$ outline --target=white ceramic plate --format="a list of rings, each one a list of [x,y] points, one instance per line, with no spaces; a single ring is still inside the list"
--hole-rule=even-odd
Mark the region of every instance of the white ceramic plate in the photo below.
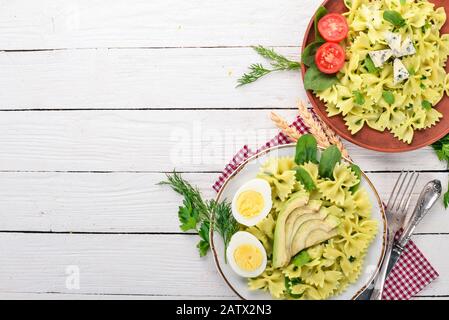
[[[352,284],[341,294],[333,297],[333,299],[348,300],[357,298],[369,285],[377,273],[384,256],[386,239],[386,222],[385,215],[382,204],[377,192],[372,184],[365,174],[363,174],[361,184],[366,190],[369,196],[373,206],[371,218],[378,221],[379,229],[375,238],[371,244],[366,255],[362,272],[356,283]],[[272,157],[293,156],[295,152],[295,144],[291,144],[278,147],[271,148],[253,156],[243,163],[225,182],[221,191],[217,196],[217,200],[232,200],[233,196],[239,187],[247,181],[256,177],[262,163]],[[234,273],[230,267],[224,260],[224,244],[220,236],[211,230],[211,246],[217,268],[227,284],[240,298],[249,300],[260,299],[272,299],[270,294],[260,290],[254,291],[248,290],[247,279],[241,277]]]

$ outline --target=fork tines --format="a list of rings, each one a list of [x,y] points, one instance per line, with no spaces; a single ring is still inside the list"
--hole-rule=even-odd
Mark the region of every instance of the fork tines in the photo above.
[[[412,192],[417,182],[419,176],[419,172],[413,171],[414,172],[406,171],[402,171],[399,176],[394,186],[386,207],[387,213],[404,214],[408,209],[410,203]]]

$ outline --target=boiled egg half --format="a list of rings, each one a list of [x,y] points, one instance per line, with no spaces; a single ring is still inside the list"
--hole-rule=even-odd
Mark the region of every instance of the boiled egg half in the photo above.
[[[268,182],[262,179],[254,179],[247,182],[239,188],[234,197],[232,203],[232,213],[235,219],[241,224],[247,226],[254,226],[268,215],[272,207],[271,188]]]
[[[240,276],[248,278],[256,277],[263,273],[266,267],[267,261],[267,256],[265,248],[257,238],[249,232],[239,231],[233,235],[226,251],[227,260],[231,268]]]

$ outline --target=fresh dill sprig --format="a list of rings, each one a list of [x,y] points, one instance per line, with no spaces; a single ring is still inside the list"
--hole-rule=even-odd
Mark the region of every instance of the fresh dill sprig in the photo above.
[[[160,185],[166,185],[170,186],[173,190],[184,197],[186,201],[185,202],[189,203],[202,215],[201,218],[204,219],[209,219],[209,216],[203,216],[208,213],[208,209],[206,204],[203,200],[200,192],[197,188],[192,186],[190,183],[183,179],[181,175],[174,170],[171,175],[166,173],[167,181],[162,181],[157,184]]]
[[[230,203],[225,201],[220,203],[218,203],[213,200],[211,201],[212,207],[212,215],[214,222],[214,228],[221,236],[223,238],[225,251],[224,256],[226,262],[226,249],[228,245],[233,234],[234,234],[239,230],[239,226],[232,214],[232,211]]]
[[[226,249],[232,236],[239,228],[238,224],[232,215],[231,205],[227,201],[219,202],[212,200],[204,200],[198,188],[193,186],[174,170],[171,174],[167,174],[167,180],[158,183],[158,185],[168,185],[176,192],[184,197],[183,205],[179,207],[178,216],[180,223],[180,229],[185,232],[191,230],[197,231],[200,237],[200,241],[197,245],[201,256],[205,256],[210,248],[209,230],[211,226],[220,234],[223,239]]]
[[[252,48],[261,56],[270,61],[271,68],[265,68],[262,64],[258,63],[250,65],[249,72],[244,74],[238,81],[238,87],[254,82],[266,75],[273,72],[285,70],[295,70],[300,69],[301,64],[298,62],[290,60],[274,51],[273,49],[262,47],[264,46],[256,46]]]

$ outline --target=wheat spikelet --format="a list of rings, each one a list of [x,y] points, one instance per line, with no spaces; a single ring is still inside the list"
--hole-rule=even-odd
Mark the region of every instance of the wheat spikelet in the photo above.
[[[343,144],[341,140],[335,133],[324,121],[320,120],[320,123],[324,131],[328,137],[329,141],[331,144],[336,145],[341,152],[343,157],[347,159],[351,160],[351,158],[347,150]]]
[[[271,119],[280,130],[294,142],[298,140],[301,135],[294,127],[290,127],[286,120],[284,119],[280,116],[273,112],[271,112],[270,117]]]
[[[341,152],[343,157],[352,160],[347,150],[344,146],[341,140],[329,126],[324,122],[320,119],[315,119],[301,100],[298,106],[298,110],[301,117],[304,122],[309,128],[312,135],[314,135],[317,140],[318,145],[325,148],[331,145],[336,145]],[[286,120],[277,114],[271,111],[270,117],[276,126],[287,136],[294,142],[296,142],[302,134],[297,131],[296,128],[290,126]]]
[[[319,145],[326,148],[326,147],[330,146],[330,142],[320,123],[316,120],[314,118],[302,101],[300,101],[298,105],[298,110],[301,117],[303,121],[309,128],[310,133],[316,138],[318,145]]]

